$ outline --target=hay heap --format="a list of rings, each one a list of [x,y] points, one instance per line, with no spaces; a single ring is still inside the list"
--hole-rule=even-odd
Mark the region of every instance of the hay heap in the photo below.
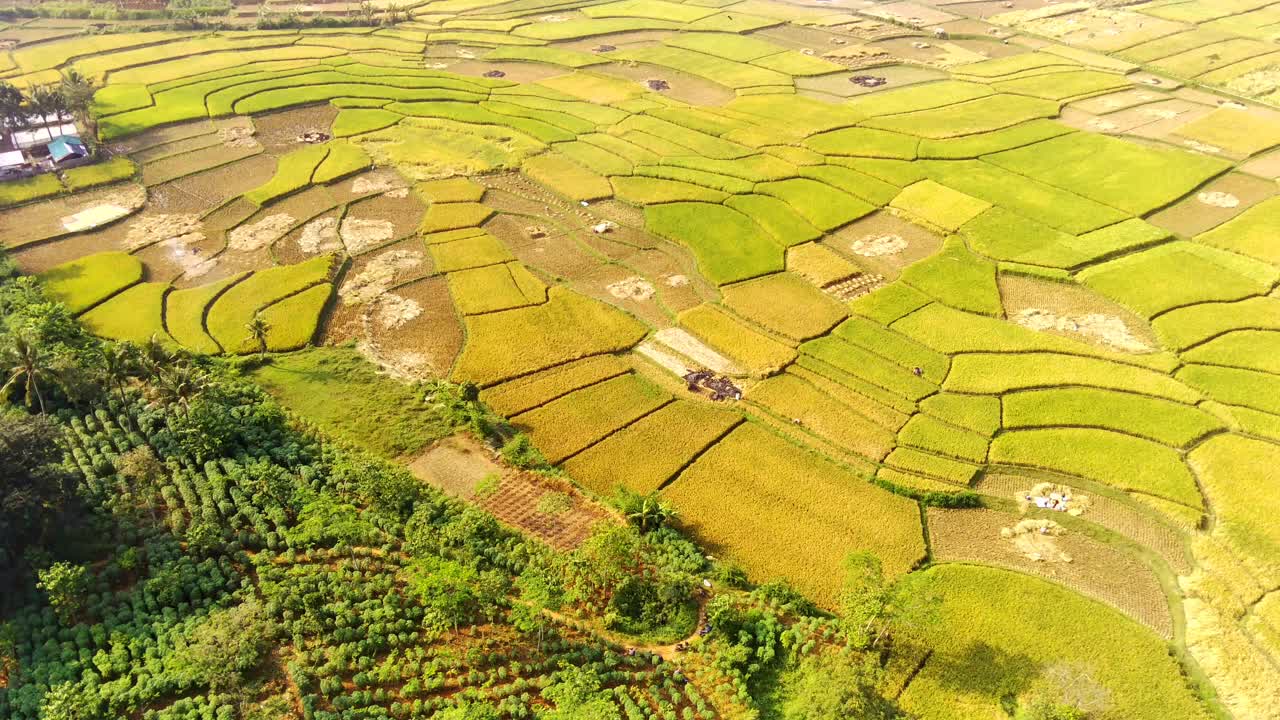
[[[1018,505],[1020,512],[1025,514],[1030,508],[1046,509],[1064,512],[1073,516],[1080,516],[1088,509],[1090,502],[1089,497],[1076,493],[1071,487],[1048,482],[1041,482],[1029,490],[1015,493],[1014,498]]]

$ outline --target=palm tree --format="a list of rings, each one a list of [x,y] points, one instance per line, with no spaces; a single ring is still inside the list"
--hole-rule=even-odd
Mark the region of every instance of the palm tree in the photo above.
[[[59,90],[52,86],[38,86],[31,89],[28,98],[28,107],[31,112],[41,117],[41,125],[48,124],[48,118],[51,114],[56,118],[56,122],[60,123],[66,113],[67,107],[66,101]],[[50,140],[54,139],[50,133]]]
[[[202,392],[205,386],[205,378],[191,367],[184,364],[179,364],[161,369],[156,379],[156,386],[157,394],[163,399],[178,405],[182,410],[184,415],[188,411],[190,402]]]
[[[125,392],[125,386],[136,368],[137,350],[131,343],[103,343],[99,350],[99,365],[98,369],[104,382],[118,391],[122,405],[127,404],[127,398]]]
[[[6,396],[13,387],[21,383],[24,389],[24,402],[28,408],[33,407],[33,398],[41,414],[45,414],[46,408],[40,386],[45,380],[57,381],[56,372],[46,361],[38,346],[22,337],[16,337],[5,347],[3,361],[8,377],[6,382],[0,389],[0,396]]]
[[[91,111],[93,97],[98,87],[91,77],[85,75],[75,68],[63,70],[59,89],[67,109],[71,112],[82,131],[81,138],[87,143],[93,143],[96,139],[97,130],[95,120]]]
[[[257,343],[259,350],[259,358],[265,357],[267,346],[267,336],[271,329],[270,324],[260,315],[255,315],[253,319],[245,326],[250,334],[249,338]]]
[[[175,358],[166,345],[161,341],[157,335],[153,334],[139,350],[139,360],[142,370],[152,378],[156,378],[162,370],[172,364]]]

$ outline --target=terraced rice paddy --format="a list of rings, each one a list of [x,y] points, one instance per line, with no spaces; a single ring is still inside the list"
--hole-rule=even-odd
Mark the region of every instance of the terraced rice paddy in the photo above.
[[[30,87],[73,67],[99,82],[94,107],[108,161],[0,186],[0,241],[95,333],[115,340],[160,341],[210,356],[257,353],[251,323],[266,321],[266,352],[348,342],[397,378],[464,381],[585,491],[607,497],[620,487],[661,495],[709,552],[740,564],[754,582],[783,578],[827,608],[837,607],[844,556],[870,549],[894,578],[917,571],[936,578],[945,600],[929,657],[897,672],[902,707],[925,718],[992,717],[1048,664],[1086,662],[1110,693],[1102,718],[1203,718],[1224,707],[1240,718],[1270,717],[1257,688],[1279,684],[1273,594],[1280,586],[1274,478],[1280,439],[1280,200],[1280,51],[1275,7],[1261,2],[1016,3],[816,3],[632,0],[565,5],[443,0],[412,5],[403,29],[308,31],[124,32],[25,42],[0,50],[0,80]],[[1060,482],[1098,501],[1064,525],[1076,557],[1066,571],[1009,550],[999,526],[1017,521],[1009,482]],[[741,396],[692,391],[682,376],[704,368],[731,379]],[[1213,621],[1249,638],[1242,644],[1194,634]],[[1201,682],[1213,683],[1220,699],[1204,703]],[[1271,669],[1245,679],[1232,666]]]

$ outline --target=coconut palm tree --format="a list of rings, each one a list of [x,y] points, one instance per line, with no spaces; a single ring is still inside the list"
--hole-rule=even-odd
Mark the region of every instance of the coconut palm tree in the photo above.
[[[60,122],[66,114],[67,106],[65,99],[55,86],[37,86],[30,90],[27,104],[28,110],[41,118],[41,124],[49,123],[48,117],[52,116],[56,118],[56,122]],[[49,139],[53,140],[51,134]]]
[[[259,348],[259,358],[265,357],[267,349],[267,336],[271,329],[270,324],[260,315],[255,315],[253,319],[245,326],[250,334],[249,339],[255,341]]]
[[[137,350],[131,343],[104,343],[99,347],[98,369],[99,374],[104,384],[116,389],[119,394],[122,405],[127,403],[125,388],[128,381],[132,376],[137,366]]]
[[[180,407],[184,415],[188,412],[191,400],[195,399],[205,388],[205,379],[200,373],[190,366],[184,363],[161,368],[156,378],[155,389],[159,397]]]
[[[59,90],[66,107],[74,117],[81,131],[81,140],[91,144],[96,141],[97,130],[96,123],[91,110],[93,97],[98,88],[93,79],[74,68],[70,68],[62,71]]]
[[[38,406],[40,414],[44,414],[46,410],[41,384],[47,381],[57,382],[57,374],[37,345],[22,337],[15,337],[3,350],[3,363],[7,376],[6,382],[0,389],[0,396],[6,396],[14,386],[22,385],[24,402],[28,408]]]

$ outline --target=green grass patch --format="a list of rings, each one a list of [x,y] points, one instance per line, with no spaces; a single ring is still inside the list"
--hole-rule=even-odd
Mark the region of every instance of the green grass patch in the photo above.
[[[540,303],[545,300],[545,286],[518,263],[513,262],[453,272],[447,276],[450,291],[458,311],[465,315],[471,315],[511,309]]]
[[[895,282],[877,289],[852,301],[850,305],[853,312],[882,324],[889,324],[933,302],[929,296],[902,282]]]
[[[649,493],[657,490],[707,447],[741,421],[741,415],[706,403],[675,401],[653,412],[568,460],[563,469],[577,481],[603,497],[611,497],[619,486],[640,493]],[[662,448],[662,452],[654,452],[654,448]]]
[[[783,52],[785,48],[762,39],[730,33],[684,32],[663,41],[667,45],[738,62],[747,62]]]
[[[944,390],[963,393],[1001,394],[1015,390],[1062,386],[1090,386],[1150,395],[1193,405],[1201,399],[1201,394],[1179,381],[1154,371],[1093,358],[1043,352],[1013,354],[993,353],[973,353],[961,355],[953,359],[952,368],[944,384]]]
[[[647,115],[633,115],[615,126],[609,131],[615,135],[622,134],[623,139],[630,139],[627,134],[632,131],[646,134],[679,146],[658,154],[681,156],[695,155],[712,159],[731,160],[745,157],[756,154],[752,149],[734,142]]]
[[[682,182],[657,178],[623,176],[610,178],[610,182],[617,198],[636,205],[644,206],[683,202],[712,203],[719,203],[728,198],[728,194],[722,191]]]
[[[693,253],[702,274],[716,284],[726,284],[782,270],[784,265],[784,249],[747,216],[725,206],[699,202],[676,202],[645,207],[646,228],[655,234],[688,247]]]
[[[805,147],[826,155],[908,160],[916,159],[919,139],[910,135],[865,127],[848,127],[819,134],[809,138],[804,143]]]
[[[789,248],[786,255],[786,265],[788,270],[805,278],[817,287],[824,287],[859,273],[860,268],[826,246],[815,242],[807,242]],[[781,203],[770,198],[772,202]]]
[[[1177,379],[1199,389],[1213,399],[1226,404],[1237,405],[1273,414],[1280,415],[1280,379],[1272,374],[1243,369],[1208,365],[1188,364],[1176,373]]]
[[[1155,319],[1152,324],[1162,343],[1175,349],[1183,349],[1233,329],[1252,328],[1280,330],[1280,299],[1269,297],[1255,297],[1236,302],[1222,303],[1208,303],[1172,310]]]
[[[934,140],[926,139],[919,144],[918,153],[921,158],[950,160],[971,159],[1024,146],[1074,132],[1070,127],[1051,120],[1037,119],[1000,129],[973,135]]]
[[[946,423],[926,414],[917,414],[911,418],[900,431],[898,437],[899,443],[938,454],[969,461],[975,463],[982,463],[986,460],[988,438],[982,435],[957,426]]]
[[[495,212],[489,207],[476,202],[455,202],[453,203],[435,203],[428,208],[419,227],[419,231],[424,234],[479,226]]]
[[[905,211],[931,224],[944,229],[954,231],[990,208],[990,203],[955,190],[930,180],[922,180],[902,190],[890,203],[892,207]]]
[[[97,90],[94,94],[92,108],[94,113],[100,117],[104,117],[122,112],[144,108],[152,105],[152,98],[146,84],[138,83],[120,84],[114,83]]]
[[[605,63],[606,60],[590,53],[551,47],[523,46],[504,46],[493,49],[484,55],[485,59],[495,61],[514,61],[533,62],[573,68],[578,68]]]
[[[1202,500],[1194,479],[1179,453],[1163,445],[1121,433],[1089,428],[1055,428],[1011,431],[998,436],[991,444],[990,455],[991,462],[1039,467],[1081,477],[1125,490],[1151,495],[1196,508],[1202,507]]]
[[[997,80],[1004,77],[1046,68],[1059,67],[1066,69],[1079,67],[1077,63],[1055,55],[1038,53],[1025,53],[956,66],[952,69],[955,75],[970,76],[987,80]]]
[[[991,259],[1058,268],[1074,268],[1092,259],[1091,255],[1073,248],[1074,237],[1000,207],[992,207],[962,225],[960,231],[974,251]]]
[[[614,355],[600,355],[587,358],[522,377],[485,389],[481,394],[481,399],[497,413],[509,417],[526,411],[579,389],[628,372],[632,369],[626,362]]]
[[[959,191],[1071,234],[1086,233],[1129,219],[1124,212],[1053,186],[1042,183],[983,161],[926,161],[921,164],[931,179]],[[1039,147],[1042,142],[1028,147]]]
[[[608,179],[558,153],[553,152],[534,157],[525,161],[522,168],[526,174],[560,194],[574,201],[593,200],[609,197],[614,193]]]
[[[807,55],[798,51],[788,51],[751,60],[751,64],[791,76],[801,77],[822,75],[845,71],[847,67],[813,56]]]
[[[137,167],[132,160],[124,156],[118,156],[104,162],[73,168],[64,172],[62,180],[67,189],[73,192],[97,186],[131,179],[137,171]]]
[[[266,338],[267,350],[274,352],[297,350],[309,344],[315,336],[320,317],[332,294],[333,289],[330,283],[322,283],[283,299],[259,311],[258,315],[270,326]]]
[[[165,310],[165,322],[170,336],[181,345],[197,353],[216,354],[222,352],[220,347],[204,328],[205,309],[221,291],[245,277],[248,273],[239,273],[222,280],[193,288],[176,290],[167,295]]]
[[[1275,265],[1280,264],[1280,248],[1274,239],[1280,234],[1280,198],[1271,198],[1247,210],[1239,216],[1197,237],[1195,241],[1248,256]]]
[[[614,175],[631,175],[633,168],[633,164],[627,160],[596,145],[580,141],[555,144],[555,150],[569,160],[599,175],[605,176]]]
[[[987,160],[1001,167],[1135,215],[1140,215],[1169,204],[1230,167],[1227,161],[1181,150],[1156,148],[1093,133],[1073,133],[1028,146],[988,156]]]
[[[535,23],[516,28],[511,34],[532,38],[551,41],[572,39],[643,30],[672,30],[680,28],[678,24],[664,19],[630,18],[607,18],[572,20],[555,23]]]
[[[143,273],[143,265],[136,257],[122,252],[101,252],[61,264],[38,275],[47,293],[54,299],[64,304],[73,313],[78,314],[141,280]]]
[[[942,392],[923,399],[920,404],[921,411],[956,426],[966,428],[986,437],[992,437],[1001,426],[1001,402],[999,398],[979,395],[964,395],[946,392]]]
[[[1063,72],[1040,74],[1023,78],[994,83],[993,87],[1000,92],[1031,96],[1057,102],[1124,89],[1131,87],[1132,83],[1120,74],[1091,70],[1076,70]]]
[[[996,281],[996,266],[969,251],[958,238],[953,237],[945,241],[942,249],[934,255],[907,268],[901,275],[901,281],[935,298],[944,304],[960,310],[986,315],[998,316],[1004,311]]]
[[[55,174],[50,173],[45,173],[28,178],[17,180],[8,180],[0,183],[0,207],[22,204],[61,193],[65,190]]]
[[[823,164],[800,168],[799,173],[804,177],[819,181],[846,192],[877,206],[887,205],[899,192],[899,188],[876,178],[848,167],[831,164]]]
[[[759,117],[761,124],[766,125],[774,132],[793,132],[804,136],[851,126],[867,117],[862,113],[849,107],[800,96],[741,96],[726,105],[725,109]],[[881,139],[887,148],[893,145],[889,139]],[[861,144],[871,146],[876,144],[868,141]],[[845,145],[857,145],[852,142]]]
[[[400,121],[403,115],[379,108],[351,108],[340,110],[332,125],[332,134],[338,138],[348,137],[383,129],[394,125]]]
[[[876,117],[863,122],[863,126],[936,140],[990,132],[1010,127],[1031,120],[1055,117],[1058,113],[1058,103],[1016,95],[996,94],[942,107],[894,115]]]
[[[576,391],[512,418],[511,422],[515,427],[528,433],[533,441],[549,462],[556,464],[605,438],[615,431],[649,414],[671,400],[671,396],[656,385],[633,374],[625,374]]]
[[[754,182],[761,182],[786,179],[795,176],[797,169],[793,164],[765,154],[756,154],[741,158],[726,160],[689,156],[662,159],[662,164],[724,175]]]
[[[979,470],[978,466],[948,457],[944,457],[907,447],[899,447],[894,450],[884,462],[890,467],[940,480],[952,486],[968,487]]]
[[[739,315],[779,335],[799,342],[824,334],[848,316],[840,303],[797,276],[786,272],[723,287],[721,292],[724,304]]]
[[[154,336],[158,339],[169,339],[162,320],[164,297],[170,287],[168,283],[151,282],[135,284],[83,314],[80,319],[89,331],[98,336],[112,340],[144,343]]]
[[[636,175],[663,178],[702,186],[732,194],[742,194],[751,192],[755,183],[734,177],[704,171],[666,165],[637,166],[634,171]]]
[[[328,282],[335,260],[333,255],[324,255],[296,265],[280,266],[256,272],[246,279],[232,286],[214,301],[206,316],[206,326],[211,337],[227,352],[233,354],[248,354],[258,350],[246,326],[259,311],[310,286]]]
[[[1276,374],[1280,374],[1280,333],[1272,330],[1237,330],[1214,339],[1183,354],[1184,359],[1193,362],[1231,366]]]
[[[822,361],[835,368],[909,401],[915,402],[937,391],[938,385],[926,379],[915,376],[910,369],[880,355],[834,337],[824,337],[804,344],[800,347],[801,352]]]
[[[266,184],[246,193],[244,197],[255,204],[261,206],[273,200],[298,191],[310,185],[314,174],[329,152],[329,143],[320,145],[308,145],[293,151],[279,158],[276,172]]]
[[[605,303],[594,300],[560,287],[551,287],[546,304],[466,318],[467,343],[453,370],[452,376],[458,381],[469,380],[483,386],[588,356],[628,349],[640,341],[646,333],[646,327],[629,315]]]
[[[693,22],[717,13],[717,9],[660,0],[620,0],[600,5],[589,6],[582,9],[584,15],[594,18],[619,17],[637,17],[670,20],[682,23]]]
[[[682,312],[678,317],[679,324],[691,333],[736,362],[748,372],[754,375],[768,375],[781,369],[795,358],[795,351],[783,343],[753,329],[707,303]]]
[[[436,271],[446,273],[489,265],[504,263],[515,259],[503,243],[491,234],[485,232],[479,235],[443,243],[434,243],[429,246]]]
[[[924,377],[938,382],[946,376],[949,366],[948,357],[920,344],[906,336],[862,317],[855,317],[847,320],[834,330],[834,336],[891,360],[904,367],[913,369],[919,367]]]
[[[427,181],[415,185],[415,191],[421,196],[432,203],[452,203],[479,202],[483,197],[485,190],[485,186],[469,178],[463,177],[453,177],[444,179]]]
[[[820,182],[806,178],[794,178],[788,180],[756,184],[756,191],[783,200],[816,227],[823,230],[831,230],[847,224],[874,211],[876,207],[860,199]]]
[[[346,142],[336,141],[328,144],[329,150],[328,154],[316,169],[311,179],[315,184],[329,183],[343,178],[370,167],[372,158],[360,147]]]
[[[789,205],[781,200],[765,195],[749,194],[731,196],[724,202],[727,206],[746,215],[783,245],[789,246],[821,238],[823,233]]]
[[[1223,423],[1208,413],[1191,406],[1141,395],[1093,388],[1049,388],[1009,394],[1003,400],[1004,425],[1009,428],[1024,428],[1062,426],[1096,427],[1135,435],[1176,448],[1183,448],[1213,431],[1223,427]]]
[[[452,420],[424,401],[414,387],[380,372],[352,347],[320,347],[273,357],[271,362],[252,369],[250,376],[287,408],[330,434],[387,458],[404,457],[420,451],[432,442],[454,432]]]
[[[992,89],[984,84],[953,80],[943,80],[934,82],[916,84],[901,88],[886,90],[854,97],[846,104],[868,117],[903,114],[958,104],[992,95]]]
[[[1081,271],[1079,278],[1083,284],[1148,318],[1170,309],[1203,302],[1236,300],[1267,293],[1276,279],[1276,271],[1255,261],[1201,245],[1187,242],[1173,242]]]
[[[579,137],[579,141],[599,148],[633,165],[653,164],[658,163],[660,159],[658,154],[646,148],[615,136],[604,134],[590,134]]]

